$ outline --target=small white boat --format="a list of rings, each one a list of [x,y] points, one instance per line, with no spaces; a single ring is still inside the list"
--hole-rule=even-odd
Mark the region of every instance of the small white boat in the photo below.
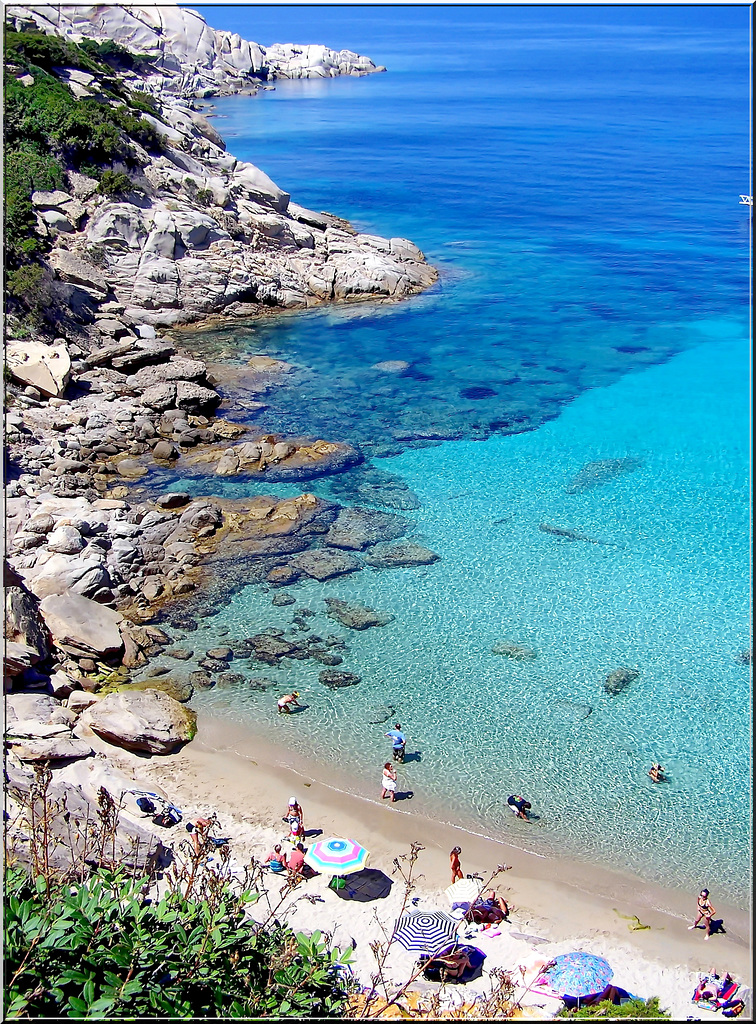
[[[740,195],[740,205],[744,205],[753,206],[753,197],[750,195]]]

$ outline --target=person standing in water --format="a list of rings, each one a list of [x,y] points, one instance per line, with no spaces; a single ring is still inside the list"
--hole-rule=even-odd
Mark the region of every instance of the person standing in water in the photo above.
[[[406,740],[405,734],[402,732],[400,723],[395,723],[394,728],[385,734],[386,738],[392,739],[393,759],[403,764],[405,758]]]
[[[282,695],[278,700],[278,713],[291,714],[292,712],[292,707],[300,707],[298,700],[299,695],[298,691],[294,691],[290,694]]]
[[[527,811],[531,810],[532,804],[519,795],[510,795],[507,799],[507,804],[515,815],[519,818],[524,820],[528,820]]]
[[[460,863],[459,856],[461,853],[461,849],[458,845],[451,850],[450,855],[451,879],[453,883],[464,878]]]

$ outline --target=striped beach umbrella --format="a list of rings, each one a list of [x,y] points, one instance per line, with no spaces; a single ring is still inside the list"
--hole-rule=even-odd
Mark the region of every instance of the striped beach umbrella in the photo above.
[[[402,916],[395,925],[394,938],[410,952],[416,952],[430,956],[437,953],[455,939],[458,922],[442,911],[430,911],[412,910]]]
[[[337,876],[341,877],[364,869],[370,852],[354,841],[337,837],[332,837],[315,843],[307,850],[304,856],[304,861],[314,870],[322,874]]]
[[[482,884],[480,880],[464,878],[457,881],[445,889],[445,892],[451,904],[460,903],[473,903],[478,897],[480,893]]]

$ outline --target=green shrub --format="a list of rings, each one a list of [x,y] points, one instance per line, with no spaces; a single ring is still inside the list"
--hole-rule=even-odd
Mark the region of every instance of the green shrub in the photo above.
[[[605,1019],[645,1019],[649,1018],[662,1019],[671,1019],[670,1015],[662,1010],[659,1005],[659,997],[655,996],[647,1000],[633,998],[619,1005],[615,1005],[609,1000],[605,1000],[595,1005],[574,1010],[563,1009],[556,1016],[580,1019],[598,1018]]]
[[[109,39],[99,43],[90,39],[84,39],[79,45],[82,50],[93,59],[99,62],[104,63],[114,69],[122,71],[134,71],[139,72],[148,68],[152,63],[152,59],[149,55],[133,53],[114,41]]]
[[[111,170],[105,170],[102,174],[97,190],[100,194],[108,196],[114,196],[127,194],[133,190],[134,186],[129,176],[121,172],[115,172]]]
[[[53,314],[53,307],[49,272],[37,263],[25,263],[19,267],[8,271],[6,275],[6,291],[9,296],[17,301],[26,311],[28,320],[32,323],[38,325]]]
[[[347,996],[336,965],[349,959],[329,949],[318,932],[308,938],[276,923],[269,929],[252,930],[244,921],[244,907],[257,897],[249,893],[235,895],[220,881],[204,898],[188,897],[175,890],[150,904],[142,898],[144,879],[129,879],[121,873],[101,871],[75,887],[40,874],[35,880],[18,868],[6,868],[4,931],[6,1019],[25,1017],[72,1017],[90,1019],[289,1017],[339,1017]]]
[[[26,68],[35,66],[49,70],[55,67],[72,67],[92,73],[108,69],[104,63],[95,59],[80,46],[58,36],[47,35],[37,30],[17,31],[11,26],[5,23],[4,36],[5,60]]]
[[[203,207],[209,207],[213,202],[213,193],[211,189],[199,188],[196,193],[195,199],[198,204]]]

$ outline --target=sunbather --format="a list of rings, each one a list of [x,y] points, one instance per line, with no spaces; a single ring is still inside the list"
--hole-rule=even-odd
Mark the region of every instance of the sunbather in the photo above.
[[[437,970],[442,981],[458,979],[463,975],[466,970],[475,970],[467,952],[461,948],[449,952],[435,956],[428,961],[425,970]]]

